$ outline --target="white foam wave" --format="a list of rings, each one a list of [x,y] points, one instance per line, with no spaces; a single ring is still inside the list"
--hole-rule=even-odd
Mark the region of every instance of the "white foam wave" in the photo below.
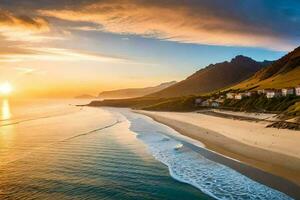
[[[150,153],[159,161],[168,166],[171,176],[175,179],[182,182],[190,184],[199,189],[203,192],[217,199],[227,199],[231,200],[244,199],[258,200],[268,199],[279,200],[292,199],[292,198],[283,193],[264,185],[254,181],[249,178],[226,166],[213,161],[209,160],[191,149],[187,146],[177,147],[182,144],[177,138],[178,134],[175,130],[160,124],[147,117],[124,110],[122,112],[127,118],[131,124],[130,130],[136,133],[138,138],[148,145]]]

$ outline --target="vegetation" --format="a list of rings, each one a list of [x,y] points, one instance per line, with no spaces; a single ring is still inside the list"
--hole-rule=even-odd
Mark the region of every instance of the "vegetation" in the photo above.
[[[262,95],[255,95],[250,97],[244,98],[241,100],[230,99],[226,99],[224,103],[224,108],[231,108],[237,110],[245,111],[266,112],[271,112],[280,113],[286,110],[300,100],[300,98],[295,96],[281,97],[269,99]]]
[[[196,109],[195,104],[195,97],[182,97],[180,98],[172,99],[163,101],[156,104],[147,106],[142,108],[142,109],[146,110],[161,111],[191,111]]]
[[[288,108],[285,112],[286,115],[289,116],[293,117],[300,116],[300,102],[296,102],[296,103]]]
[[[262,95],[254,95],[250,97],[246,97],[241,100],[231,99],[226,99],[223,104],[220,108],[225,109],[241,111],[256,112],[263,112],[282,113],[287,116],[291,117],[296,116],[300,116],[300,97],[293,96],[281,97],[269,99]],[[146,97],[130,99],[109,100],[99,101],[94,101],[89,104],[89,106],[102,106],[123,107],[127,107],[135,109],[139,109],[157,111],[178,111],[178,112],[199,110],[204,107],[195,105],[195,99],[199,97],[196,96],[187,96],[189,97],[167,98],[152,98]],[[200,98],[206,99],[218,96],[215,94],[208,96],[203,96]]]
[[[122,99],[117,99],[98,101],[93,101],[88,105],[91,106],[101,106],[120,107],[127,107],[135,109],[141,109],[150,105],[158,104],[158,103],[166,101],[166,99],[160,98],[156,98],[140,97],[140,98]]]
[[[273,63],[267,67],[262,69],[249,79],[238,84],[230,88],[234,90],[250,90],[251,88],[255,88],[255,90],[260,89],[272,88],[276,89],[280,89],[286,87],[294,87],[300,84],[300,47]]]

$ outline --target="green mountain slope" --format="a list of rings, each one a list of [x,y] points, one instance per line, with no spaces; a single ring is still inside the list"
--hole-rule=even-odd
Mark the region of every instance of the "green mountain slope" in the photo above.
[[[232,87],[231,89],[247,90],[252,89],[256,90],[259,89],[273,88],[278,89],[285,87],[294,87],[300,84],[300,46],[293,51],[284,56],[280,59],[263,69],[258,72],[253,76],[247,80],[240,83]]]
[[[258,62],[247,57],[241,56],[237,56],[229,62],[224,62],[210,65],[205,68],[198,71],[186,79],[165,89],[147,96],[152,97],[175,97],[192,95],[210,92],[221,89],[240,82],[250,77],[265,66],[266,62]]]

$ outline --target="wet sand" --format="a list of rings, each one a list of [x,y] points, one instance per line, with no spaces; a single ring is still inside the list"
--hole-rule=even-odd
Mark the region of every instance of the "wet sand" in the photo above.
[[[225,159],[225,164],[235,167],[237,171],[240,171],[250,177],[272,187],[296,197],[300,197],[299,191],[300,181],[300,131],[295,131],[270,128],[265,128],[266,122],[259,123],[259,122],[242,121],[234,119],[229,119],[197,113],[156,112],[142,111],[135,111],[141,114],[147,115],[157,121],[173,128],[182,134],[199,141],[205,144],[206,148],[231,158],[241,161],[241,163],[237,162],[232,162]],[[217,156],[218,160],[222,160],[221,156]],[[275,176],[268,176],[269,173]]]

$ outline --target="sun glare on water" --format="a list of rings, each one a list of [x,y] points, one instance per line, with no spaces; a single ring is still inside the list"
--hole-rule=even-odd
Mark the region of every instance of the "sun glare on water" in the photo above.
[[[13,88],[11,84],[7,82],[6,82],[0,85],[0,91],[1,95],[7,95],[11,94],[11,93],[13,90]]]

